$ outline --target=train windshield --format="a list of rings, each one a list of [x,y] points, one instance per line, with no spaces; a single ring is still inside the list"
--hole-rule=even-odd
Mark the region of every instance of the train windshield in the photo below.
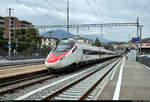
[[[54,50],[53,53],[53,55],[59,55],[70,50],[74,45],[75,43],[75,41],[71,40],[64,40],[60,42]]]

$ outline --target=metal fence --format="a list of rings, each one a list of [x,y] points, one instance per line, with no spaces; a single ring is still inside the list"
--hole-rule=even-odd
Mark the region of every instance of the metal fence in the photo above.
[[[150,67],[150,58],[142,57],[137,57],[137,59],[136,60],[141,63],[149,67]]]
[[[17,52],[17,54],[12,52],[11,55],[11,56],[9,59],[8,52],[9,51],[4,51],[0,49],[0,59],[15,60],[20,60],[33,59],[46,58],[50,52],[52,50],[48,48],[42,48],[40,49],[36,49],[35,51],[31,49],[24,50],[23,52]]]

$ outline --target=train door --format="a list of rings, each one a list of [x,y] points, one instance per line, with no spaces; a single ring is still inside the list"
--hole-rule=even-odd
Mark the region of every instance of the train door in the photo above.
[[[80,61],[80,51],[79,46],[75,46],[75,47],[72,51],[73,58],[72,56],[72,58],[75,63],[79,63]]]

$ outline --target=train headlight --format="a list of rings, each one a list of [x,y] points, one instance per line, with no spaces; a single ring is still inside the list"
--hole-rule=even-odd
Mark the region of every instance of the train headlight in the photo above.
[[[59,60],[60,61],[62,61],[65,57],[66,56],[62,56]]]

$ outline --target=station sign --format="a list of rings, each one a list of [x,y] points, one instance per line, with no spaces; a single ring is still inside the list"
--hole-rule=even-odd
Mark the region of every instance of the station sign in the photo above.
[[[134,43],[139,41],[139,37],[133,37],[132,40],[133,44]]]
[[[5,44],[4,48],[12,48],[12,46],[6,45]]]

